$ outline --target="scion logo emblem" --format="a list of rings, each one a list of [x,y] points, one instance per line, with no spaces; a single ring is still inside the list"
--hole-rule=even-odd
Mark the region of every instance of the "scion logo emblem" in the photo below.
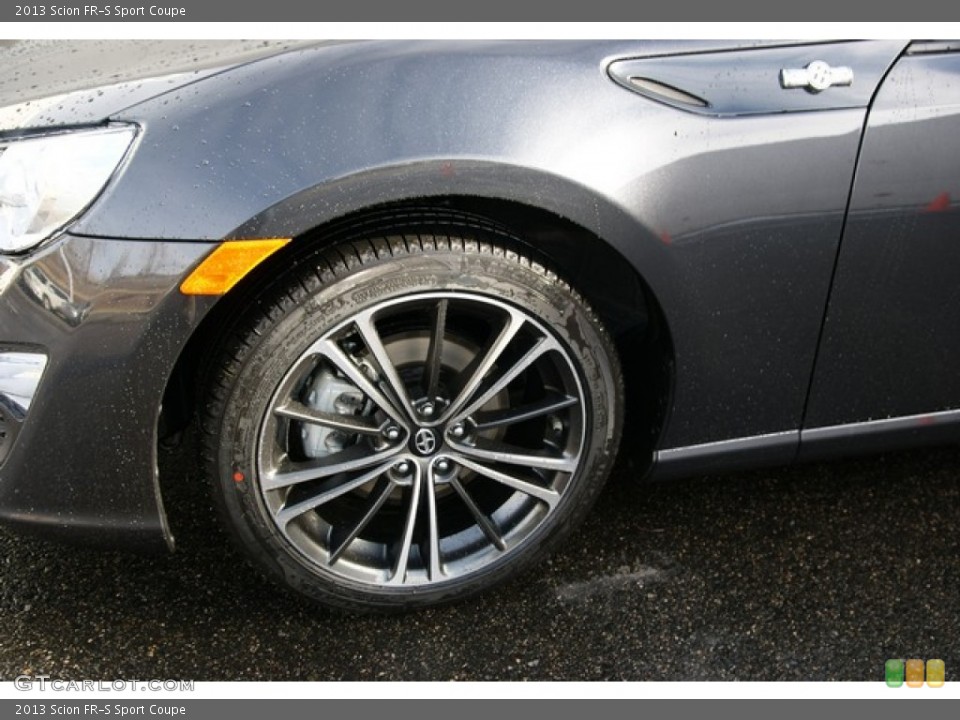
[[[421,428],[416,433],[414,437],[414,446],[416,451],[421,455],[429,455],[435,451],[437,446],[437,441],[435,433],[431,430],[427,428]]]

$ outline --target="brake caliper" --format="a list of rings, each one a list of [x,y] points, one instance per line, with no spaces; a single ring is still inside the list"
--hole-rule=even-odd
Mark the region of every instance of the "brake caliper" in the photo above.
[[[337,376],[327,368],[322,368],[311,382],[306,393],[307,397],[305,403],[309,408],[329,414],[358,415],[364,410],[365,397],[351,382]],[[356,435],[310,423],[303,423],[300,431],[305,454],[311,458],[324,457],[340,451],[352,443]]]

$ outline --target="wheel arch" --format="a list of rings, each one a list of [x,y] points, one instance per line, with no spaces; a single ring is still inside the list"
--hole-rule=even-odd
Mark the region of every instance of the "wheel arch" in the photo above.
[[[335,214],[327,193],[322,201],[308,199],[315,191],[292,198],[250,220],[230,234],[229,239],[274,236],[293,237],[292,241],[253,270],[215,304],[186,343],[168,379],[159,420],[159,438],[167,437],[187,427],[201,398],[200,384],[225,333],[247,305],[283,272],[317,250],[375,234],[410,232],[418,227],[479,228],[504,237],[563,277],[592,305],[616,341],[626,377],[629,431],[652,452],[665,426],[673,388],[673,346],[666,317],[652,288],[616,245],[583,224],[559,213],[559,207],[571,207],[555,200],[536,204],[487,195],[447,194],[400,199],[353,208],[357,201],[338,207],[346,212]],[[602,226],[616,226],[622,234],[626,217],[608,205],[604,211],[594,202],[592,218]],[[321,203],[327,211],[316,212]]]
[[[342,241],[341,229],[364,224],[370,232],[379,232],[380,213],[425,208],[432,212],[463,211],[494,224],[525,243],[584,296],[594,306],[618,344],[626,370],[641,365],[639,375],[654,378],[652,392],[645,388],[630,393],[632,416],[642,415],[652,451],[666,427],[674,386],[674,346],[671,335],[670,314],[683,315],[684,295],[677,293],[677,257],[670,250],[671,238],[630,213],[612,194],[545,169],[496,159],[447,157],[432,159],[419,159],[383,165],[305,189],[259,213],[233,230],[226,238],[292,237],[296,243],[315,242],[330,244]]]

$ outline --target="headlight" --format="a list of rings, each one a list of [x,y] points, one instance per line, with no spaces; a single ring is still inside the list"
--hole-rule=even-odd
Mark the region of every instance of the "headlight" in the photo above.
[[[4,141],[0,139],[0,252],[16,252],[30,248],[49,237],[79,215],[99,194],[123,158],[135,135],[135,128],[124,126]]]

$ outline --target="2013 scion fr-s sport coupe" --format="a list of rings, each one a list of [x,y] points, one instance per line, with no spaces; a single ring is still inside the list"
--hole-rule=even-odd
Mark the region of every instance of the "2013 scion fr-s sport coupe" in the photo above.
[[[4,43],[0,99],[0,518],[13,526],[116,547],[173,547],[156,470],[157,442],[198,420],[204,468],[227,526],[255,565],[296,590],[335,606],[368,610],[415,607],[466,597],[516,574],[568,537],[600,491],[622,441],[648,452],[651,477],[668,477],[956,440],[960,432],[960,46],[956,41],[612,42]],[[628,404],[638,421],[621,437]]]

